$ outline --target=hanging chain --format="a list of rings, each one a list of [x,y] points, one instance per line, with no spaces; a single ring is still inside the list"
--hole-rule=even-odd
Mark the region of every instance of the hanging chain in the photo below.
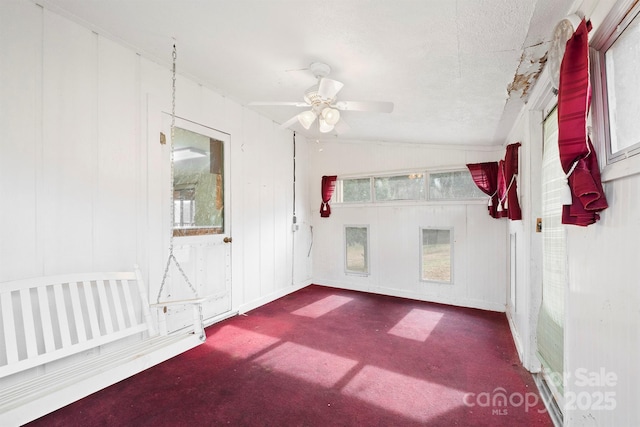
[[[160,298],[164,288],[172,259],[175,265],[194,294],[197,295],[197,292],[180,265],[174,255],[173,234],[173,230],[175,222],[174,191],[174,141],[175,133],[176,101],[176,70],[177,50],[174,43],[172,55],[172,100],[171,123],[170,133],[171,137],[170,150],[170,196],[169,200],[170,204],[170,231],[169,256],[165,268],[160,288],[157,297],[156,303],[160,303]]]

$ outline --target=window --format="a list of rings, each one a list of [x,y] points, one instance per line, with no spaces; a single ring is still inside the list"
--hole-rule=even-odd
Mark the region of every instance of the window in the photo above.
[[[336,190],[333,195],[332,202],[337,203],[372,203],[396,201],[436,201],[459,200],[485,200],[486,196],[475,184],[468,169],[453,170],[432,172],[423,170],[407,172],[401,174],[357,177],[351,178],[339,178],[336,183]]]
[[[406,200],[419,200],[424,199],[424,175],[421,173],[413,173],[405,175],[378,177],[374,177],[375,199],[377,201]]]
[[[600,27],[592,42],[592,62],[595,68],[592,72],[594,79],[594,122],[596,129],[596,139],[605,141],[607,164],[612,164],[640,153],[640,122],[637,117],[640,106],[640,75],[637,71],[640,66],[640,2],[629,10],[631,1],[622,1],[616,6]]]
[[[369,273],[368,264],[369,266],[368,257],[368,226],[345,226],[345,268],[347,273],[353,273],[366,275]]]
[[[452,252],[453,247],[451,238],[452,230],[448,229],[423,228],[420,230],[421,246],[421,280],[448,283],[452,282]]]
[[[223,142],[192,131],[176,127],[174,131],[174,153],[173,157],[174,177],[174,236],[210,234],[223,234],[224,218],[223,172]]]
[[[476,186],[468,170],[461,170],[459,171],[453,171],[433,173],[429,173],[429,199],[434,200],[469,199],[476,199],[478,198],[485,199],[486,195]]]
[[[371,202],[371,178],[358,178],[356,179],[344,179],[338,181],[336,196],[339,201],[343,203]]]

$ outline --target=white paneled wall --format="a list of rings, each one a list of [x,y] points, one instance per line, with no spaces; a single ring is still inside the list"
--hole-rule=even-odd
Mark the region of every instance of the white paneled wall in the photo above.
[[[0,281],[34,276],[100,270],[129,270],[138,263],[148,280],[152,297],[159,285],[168,251],[170,206],[168,148],[158,143],[163,111],[171,112],[171,75],[170,70],[105,37],[33,3],[17,0],[0,1],[0,40],[5,47],[0,54],[0,196],[3,201],[0,220],[4,226],[0,238]],[[230,134],[231,183],[232,265],[232,289],[233,311],[247,310],[310,283],[312,270],[308,258],[310,232],[292,232],[293,202],[293,134],[194,81],[178,75],[176,115]],[[297,212],[299,221],[309,223],[306,177],[298,176]],[[298,170],[306,170],[307,146],[298,137]],[[167,62],[171,59],[171,42],[167,43]]]
[[[609,208],[602,212],[600,221],[588,227],[567,226],[567,254],[568,284],[565,290],[564,355],[565,403],[570,403],[564,410],[564,426],[635,426],[640,424],[640,407],[637,403],[640,392],[640,370],[637,365],[640,358],[640,271],[637,267],[640,263],[640,202],[640,174],[606,182],[604,187]],[[534,370],[540,366],[536,361],[536,330],[542,283],[540,269],[542,250],[538,233],[534,233],[535,221],[541,209],[540,170],[541,166],[543,110],[554,104],[554,98],[549,92],[548,76],[544,72],[533,92],[529,102],[513,129],[511,138],[522,139],[520,180],[523,198],[523,224],[512,224],[510,232],[518,234],[518,249],[523,251],[524,264],[518,272],[517,307],[507,307],[513,333],[526,366]],[[592,13],[594,27],[599,24],[615,2],[611,0],[584,0],[581,10]],[[603,141],[593,140],[597,148]],[[600,165],[606,160],[599,158]]]
[[[466,163],[497,160],[504,155],[501,149],[471,149],[463,147],[424,146],[358,142],[324,142],[319,144],[310,143],[311,170],[309,191],[314,220],[313,267],[314,283],[457,305],[500,311],[505,311],[507,266],[507,220],[488,217],[486,202],[388,203],[332,206],[332,214],[328,219],[319,216],[321,179],[322,175],[367,175],[392,171],[437,168],[464,168]],[[453,228],[454,247],[452,284],[420,282],[420,227]],[[370,252],[369,257],[370,274],[366,276],[349,275],[344,272],[344,225],[369,225]]]

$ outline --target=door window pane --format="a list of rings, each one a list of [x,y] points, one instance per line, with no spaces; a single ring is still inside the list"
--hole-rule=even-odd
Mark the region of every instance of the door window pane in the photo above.
[[[192,131],[176,127],[174,131],[174,154],[173,158],[174,176],[174,235],[215,234],[224,233],[224,219],[223,142]]]

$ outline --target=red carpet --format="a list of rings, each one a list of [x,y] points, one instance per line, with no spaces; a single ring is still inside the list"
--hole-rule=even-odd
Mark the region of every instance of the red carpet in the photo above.
[[[530,375],[520,364],[504,314],[315,286],[310,286],[253,311],[208,327],[206,344],[33,422],[33,426],[216,426],[220,425],[259,426],[553,426]]]

